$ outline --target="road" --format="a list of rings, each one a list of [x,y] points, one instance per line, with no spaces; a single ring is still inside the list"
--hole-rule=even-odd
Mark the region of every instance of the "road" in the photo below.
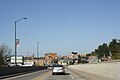
[[[9,78],[3,79],[0,80],[90,80],[88,79],[87,79],[84,77],[78,75],[74,73],[67,69],[64,70],[66,71],[65,75],[59,75],[61,74],[56,75],[52,75],[51,70],[47,70],[39,71],[27,74],[17,76]]]

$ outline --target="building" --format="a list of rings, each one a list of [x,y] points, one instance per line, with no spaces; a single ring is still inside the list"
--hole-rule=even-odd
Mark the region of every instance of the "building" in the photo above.
[[[34,55],[32,56],[28,56],[24,57],[24,63],[27,64],[31,64],[31,63],[35,65],[36,66],[44,66],[45,62],[44,64],[45,60],[45,58],[43,57],[39,57],[41,58],[34,57]]]
[[[57,53],[46,53],[45,56],[45,65],[48,65],[52,63],[57,63],[58,59]]]
[[[68,55],[69,59],[78,59],[78,53],[77,52],[72,52],[69,56]]]
[[[35,65],[38,66],[45,66],[45,58],[43,57],[39,57],[41,58],[34,58]]]

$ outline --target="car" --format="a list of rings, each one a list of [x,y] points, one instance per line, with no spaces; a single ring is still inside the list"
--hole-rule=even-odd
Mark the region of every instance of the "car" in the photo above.
[[[52,75],[57,74],[65,74],[65,67],[62,65],[54,65],[52,71]]]
[[[53,69],[53,65],[48,65],[48,69],[52,70]]]
[[[48,64],[48,69],[52,70],[54,65],[57,65],[55,64],[50,64],[49,66]]]

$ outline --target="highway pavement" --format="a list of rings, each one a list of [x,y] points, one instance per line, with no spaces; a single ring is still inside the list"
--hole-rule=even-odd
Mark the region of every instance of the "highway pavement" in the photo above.
[[[12,77],[3,79],[0,80],[88,80],[90,79],[86,79],[86,78],[74,73],[74,72],[69,71],[71,70],[65,69],[66,73],[63,75],[59,74],[55,75],[52,75],[52,71],[48,69],[46,70],[44,70],[35,72],[22,75]]]

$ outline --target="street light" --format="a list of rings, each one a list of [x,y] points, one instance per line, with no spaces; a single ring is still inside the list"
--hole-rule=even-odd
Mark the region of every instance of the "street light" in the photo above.
[[[41,41],[40,41],[38,42],[37,43],[37,57],[39,57],[39,43],[41,43]]]
[[[16,23],[24,19],[28,19],[26,18],[22,18],[16,21],[15,22],[15,66],[17,66],[17,59],[16,61],[17,54],[17,50],[16,46],[17,48],[16,41]]]

